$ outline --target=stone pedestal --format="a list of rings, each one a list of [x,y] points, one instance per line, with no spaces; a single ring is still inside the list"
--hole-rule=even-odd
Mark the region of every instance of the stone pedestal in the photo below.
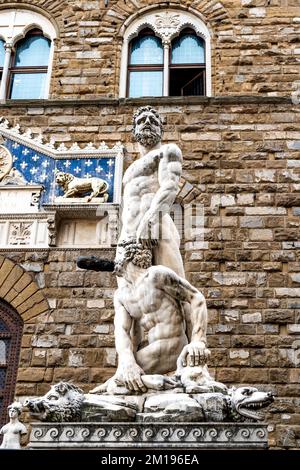
[[[175,448],[195,449],[199,448],[212,449],[262,449],[268,447],[268,433],[266,424],[242,423],[156,423],[145,423],[131,422],[123,423],[111,422],[109,423],[33,423],[30,440],[28,448],[33,449],[99,449],[112,448],[116,449],[127,448],[151,448],[155,449],[166,448]]]

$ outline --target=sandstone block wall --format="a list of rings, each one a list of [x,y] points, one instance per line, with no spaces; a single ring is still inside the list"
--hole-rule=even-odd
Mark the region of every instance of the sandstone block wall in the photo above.
[[[54,60],[50,94],[50,98],[75,98],[80,99],[102,97],[119,97],[120,64],[123,35],[122,26],[126,20],[152,6],[159,8],[178,8],[189,9],[201,15],[212,32],[212,85],[213,95],[231,95],[240,94],[282,96],[290,96],[298,91],[300,43],[299,34],[300,9],[298,0],[225,0],[221,3],[217,0],[190,0],[166,2],[158,2],[154,0],[109,0],[106,8],[103,0],[82,1],[78,0],[32,0],[30,4],[54,20],[59,31],[59,36],[55,43]],[[0,0],[1,7],[7,4],[7,0]],[[25,2],[21,0],[17,3],[20,9]]]
[[[185,266],[188,278],[206,297],[209,309],[208,343],[212,353],[209,366],[217,379],[229,385],[249,384],[274,391],[278,396],[267,417],[270,427],[270,444],[275,447],[297,447],[300,437],[300,369],[299,364],[300,252],[299,231],[300,217],[299,108],[286,98],[226,97],[213,99],[189,98],[138,100],[106,100],[69,102],[9,103],[2,107],[2,112],[11,122],[69,143],[77,141],[81,144],[91,141],[97,145],[104,139],[110,145],[120,139],[125,146],[125,168],[137,155],[137,148],[131,139],[131,116],[138,105],[150,103],[158,108],[165,121],[164,142],[176,142],[182,149],[184,157],[184,177],[199,189],[196,201],[204,206],[206,249],[185,250]],[[114,346],[112,297],[116,285],[112,273],[84,272],[76,268],[76,257],[88,251],[53,249],[48,250],[5,252],[1,253],[30,273],[50,305],[50,311],[25,320],[17,390],[17,395],[40,395],[48,389],[50,384],[62,379],[73,381],[87,391],[113,374],[116,361]],[[93,250],[95,254],[113,257],[114,251]]]

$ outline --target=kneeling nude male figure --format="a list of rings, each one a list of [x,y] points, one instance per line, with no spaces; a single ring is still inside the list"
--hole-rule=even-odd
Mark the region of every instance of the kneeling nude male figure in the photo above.
[[[122,257],[115,260],[115,268],[117,275],[121,275],[125,281],[117,290],[114,297],[115,311],[115,340],[118,357],[118,366],[116,374],[104,384],[91,391],[96,394],[107,390],[109,382],[125,386],[129,391],[141,393],[147,391],[147,374],[166,374],[176,370],[180,372],[184,369],[189,369],[200,372],[202,382],[212,382],[205,364],[209,353],[206,344],[207,310],[204,296],[186,280],[167,267],[161,266],[152,266],[152,252],[133,242],[124,243]],[[187,326],[183,306],[186,302],[190,305],[191,335],[190,343],[186,334]],[[144,333],[141,337],[131,336],[132,322],[137,322],[141,327]],[[185,379],[180,381],[183,386],[189,385],[191,381],[197,386],[198,381],[194,381],[189,374],[185,374]],[[166,385],[175,385],[174,379],[165,376]]]

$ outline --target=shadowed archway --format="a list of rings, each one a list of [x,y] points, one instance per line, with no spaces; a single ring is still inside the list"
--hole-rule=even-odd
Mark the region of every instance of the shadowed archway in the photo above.
[[[0,426],[7,422],[7,407],[14,399],[15,388],[17,375],[23,326],[23,321],[20,315],[6,302],[0,299]]]

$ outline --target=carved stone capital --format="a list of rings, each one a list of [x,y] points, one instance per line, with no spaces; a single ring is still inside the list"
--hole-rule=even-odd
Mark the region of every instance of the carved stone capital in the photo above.
[[[177,33],[180,26],[180,15],[175,13],[171,13],[167,11],[156,15],[155,14],[154,27],[156,32],[161,38],[164,45],[169,45],[173,36]]]
[[[6,42],[5,41],[4,46],[6,52],[10,51],[10,53],[13,49],[13,43],[11,42]]]
[[[57,231],[55,215],[50,215],[47,220],[48,238],[48,242],[49,246],[56,246],[56,241]]]

